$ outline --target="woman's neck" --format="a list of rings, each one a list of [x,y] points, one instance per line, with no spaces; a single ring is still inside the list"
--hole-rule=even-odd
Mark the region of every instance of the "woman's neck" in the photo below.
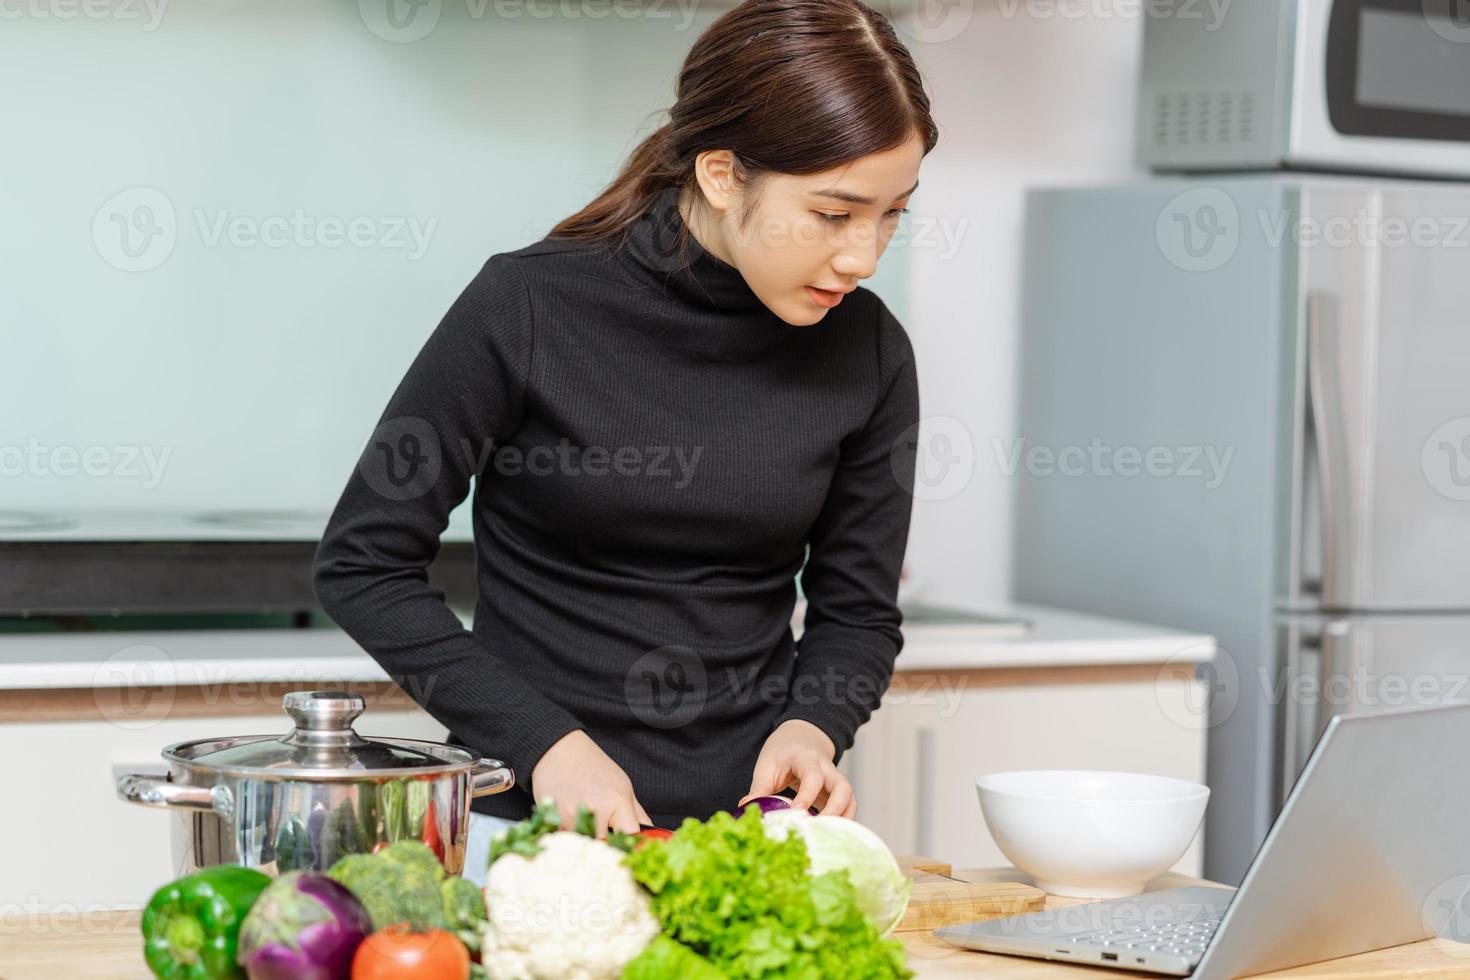
[[[706,251],[728,265],[735,266],[718,235],[715,228],[709,226],[710,219],[708,206],[702,201],[696,203],[695,196],[697,192],[686,187],[681,189],[678,202],[678,208],[682,219],[700,246]]]

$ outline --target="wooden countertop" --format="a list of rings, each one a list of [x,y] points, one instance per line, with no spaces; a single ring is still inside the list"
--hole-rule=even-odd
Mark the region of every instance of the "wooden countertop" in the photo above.
[[[69,980],[149,980],[151,975],[142,962],[137,909],[79,913],[57,913],[27,917],[11,915],[0,917],[0,980],[65,977]],[[1159,975],[1079,966],[975,952],[953,947],[925,932],[901,935],[917,980],[942,980],[980,976],[1021,980],[1118,980]],[[1308,980],[1434,980],[1470,977],[1470,945],[1435,939],[1263,975]],[[954,876],[967,880],[1019,880],[1013,868],[959,871]],[[1196,883],[1200,880],[1170,874],[1150,882],[1150,890]],[[1047,907],[1060,907],[1077,901],[1051,897]]]

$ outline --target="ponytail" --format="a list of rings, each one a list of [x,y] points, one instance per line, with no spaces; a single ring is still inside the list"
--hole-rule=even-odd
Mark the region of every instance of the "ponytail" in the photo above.
[[[616,237],[646,211],[654,198],[663,190],[689,179],[689,168],[682,166],[672,157],[670,143],[673,128],[671,123],[665,123],[644,139],[632,153],[615,179],[597,198],[580,211],[557,224],[548,235],[555,238],[587,240],[608,240]]]

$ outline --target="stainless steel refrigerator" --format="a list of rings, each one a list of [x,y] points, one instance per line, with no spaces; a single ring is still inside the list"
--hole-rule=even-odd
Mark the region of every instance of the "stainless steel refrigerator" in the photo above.
[[[1217,881],[1238,882],[1317,737],[1333,713],[1470,700],[1470,189],[1463,184],[1281,174],[1140,179],[1124,185],[1034,191],[1026,204],[1020,438],[996,448],[996,461],[1017,475],[1016,598],[1212,632],[1223,654],[1210,668],[1208,780],[1212,788],[1204,871]]]

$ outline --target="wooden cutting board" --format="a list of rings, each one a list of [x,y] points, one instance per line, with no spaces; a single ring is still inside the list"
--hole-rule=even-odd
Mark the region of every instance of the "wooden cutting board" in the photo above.
[[[947,863],[916,855],[897,855],[900,867],[913,883],[908,907],[895,932],[926,932],[943,926],[1042,910],[1047,896],[1038,888],[1019,882],[967,882],[950,877],[953,868]]]

